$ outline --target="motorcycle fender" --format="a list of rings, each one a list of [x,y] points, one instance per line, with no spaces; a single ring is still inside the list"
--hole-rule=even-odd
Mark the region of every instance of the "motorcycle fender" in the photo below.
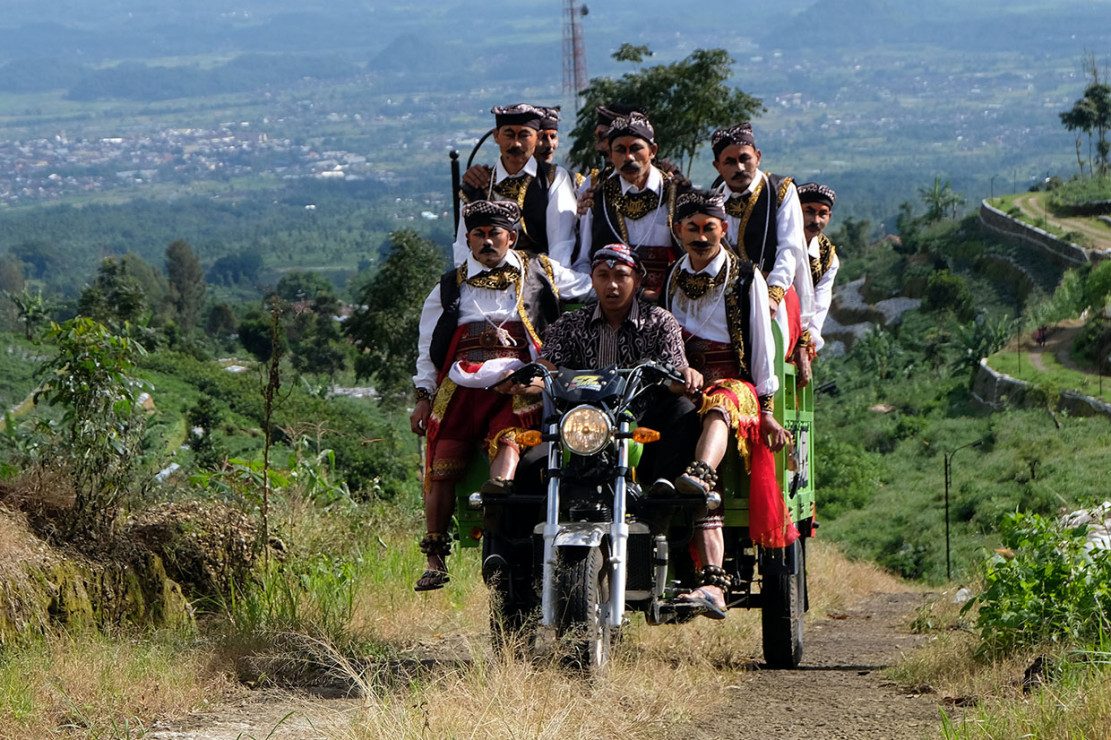
[[[569,523],[561,525],[554,542],[556,547],[599,547],[604,537],[608,535],[609,529],[598,523],[580,522],[578,523]]]

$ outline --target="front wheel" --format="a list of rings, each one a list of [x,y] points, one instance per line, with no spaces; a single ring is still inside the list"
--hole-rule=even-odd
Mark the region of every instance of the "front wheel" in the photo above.
[[[795,668],[800,664],[803,652],[803,630],[806,593],[805,558],[804,540],[800,537],[792,545],[780,552],[765,553],[762,577],[762,626],[764,658],[769,667],[782,669]],[[796,567],[791,567],[792,560]]]
[[[599,547],[570,547],[560,549],[556,573],[558,594],[557,621],[557,632],[560,643],[570,664],[592,675],[601,675],[607,665],[613,640],[610,626],[606,622],[610,592],[609,570],[603,549]]]

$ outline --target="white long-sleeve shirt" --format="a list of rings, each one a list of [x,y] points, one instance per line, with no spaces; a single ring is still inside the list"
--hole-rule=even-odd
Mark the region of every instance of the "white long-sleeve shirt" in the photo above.
[[[831,306],[833,294],[833,287],[836,275],[839,269],[839,259],[835,252],[829,268],[822,276],[814,287],[814,308],[809,327],[815,353],[825,345],[821,331]],[[820,250],[818,237],[814,237],[808,245],[809,258],[816,259],[820,257]]]
[[[775,373],[775,346],[771,326],[767,285],[759,270],[755,270],[749,295],[750,307],[750,336],[745,338],[749,345],[750,368],[757,396],[775,393],[779,387],[779,380]],[[732,342],[729,332],[725,301],[725,289],[736,277],[728,274],[724,283],[697,300],[688,299],[680,292],[670,298],[670,310],[684,329],[697,337],[710,341],[727,344]],[[728,257],[724,249],[699,272],[692,269],[689,255],[685,255],[673,268],[695,274],[704,273],[713,279],[727,263]]]
[[[610,178],[618,178],[623,196],[648,191],[655,192],[659,198],[659,204],[652,212],[637,220],[626,219],[625,223],[631,248],[668,246],[672,244],[671,229],[668,222],[669,208],[663,175],[654,165],[650,171],[644,188],[637,188],[626,180],[616,171],[610,174]],[[595,213],[593,206],[580,219],[580,246],[579,257],[573,266],[579,272],[590,272],[590,257],[593,246],[593,220],[597,218],[608,219],[608,213]],[[615,234],[620,234],[619,225],[615,222],[609,225]],[[604,187],[605,181],[600,181],[596,187]],[[598,245],[599,248],[607,245]]]
[[[776,232],[774,240],[768,239],[769,246],[775,245],[776,257],[772,269],[766,277],[767,285],[780,287],[785,290],[794,285],[800,302],[801,326],[806,329],[810,324],[813,311],[813,298],[814,288],[809,271],[809,263],[801,207],[796,188],[793,183],[788,186],[782,202],[776,210]],[[756,175],[746,190],[741,193],[734,192],[723,182],[718,191],[727,199],[737,195],[748,196],[755,190],[757,183],[761,182],[773,204],[778,194],[770,190],[770,182],[763,171],[757,170]],[[746,256],[745,249],[736,247],[739,241],[743,245],[743,234],[739,233],[740,219],[727,215],[729,223],[727,238],[739,255]],[[776,318],[784,332],[784,337],[788,336],[785,312],[777,312]]]
[[[545,223],[549,257],[564,266],[569,266],[576,242],[577,206],[574,184],[566,169],[557,165],[552,165],[555,169],[554,179],[549,187]],[[471,255],[466,238],[466,227],[461,214],[456,239],[453,245],[453,260],[455,265],[461,264]],[[499,158],[493,169],[493,183],[498,184],[510,176]],[[536,159],[530,158],[523,169],[512,177],[527,175],[535,178],[538,173]],[[498,201],[507,200],[491,190],[487,191],[487,199]]]
[[[479,288],[465,282],[460,285],[460,304],[459,325],[486,322],[493,327],[520,320],[517,308],[517,289],[512,285],[503,290]],[[440,286],[438,281],[424,302],[419,327],[418,352],[414,387],[436,390],[439,371],[430,358],[433,332],[443,312],[440,296]],[[590,276],[574,272],[553,261],[552,266],[555,286],[561,298],[572,300],[582,299],[593,292]],[[472,276],[489,269],[469,254],[466,260],[467,274]],[[497,267],[509,263],[521,269],[522,261],[519,252],[511,250]],[[534,261],[529,269],[543,269]]]

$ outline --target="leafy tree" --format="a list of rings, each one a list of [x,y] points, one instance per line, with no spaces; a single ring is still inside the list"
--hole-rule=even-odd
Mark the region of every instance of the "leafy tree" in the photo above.
[[[54,324],[47,338],[58,346],[58,354],[43,366],[48,377],[35,397],[64,410],[59,427],[44,420],[43,431],[55,440],[49,461],[72,476],[75,496],[66,532],[70,537],[85,537],[96,540],[111,536],[114,531],[118,509],[127,499],[135,482],[146,416],[138,398],[150,385],[135,376],[135,361],[146,353],[142,346],[129,337],[115,334],[105,325],[87,317],[79,317],[60,325]]]
[[[209,311],[205,327],[206,333],[212,337],[224,338],[237,332],[238,320],[232,307],[224,302],[214,305]]]
[[[990,356],[1003,348],[1014,333],[1016,326],[1015,321],[1005,316],[992,320],[979,316],[974,320],[958,326],[953,333],[952,342],[958,351],[953,363],[954,371],[967,370],[975,371],[981,359]]]
[[[1096,151],[1100,176],[1106,176],[1108,172],[1108,161],[1111,154],[1111,144],[1106,137],[1111,128],[1111,85],[1101,79],[1100,69],[1093,55],[1087,55],[1081,64],[1092,81],[1086,86],[1083,96],[1075,102],[1069,110],[1059,113],[1059,117],[1066,130],[1083,132],[1088,136],[1090,152],[1093,131],[1097,136]],[[1079,135],[1077,141],[1077,150],[1078,162],[1083,176],[1083,164],[1080,158]],[[1090,162],[1088,171],[1093,171]]]
[[[257,309],[251,309],[239,324],[238,329],[238,337],[243,347],[262,363],[270,360],[273,347],[272,338],[272,320],[269,313],[265,313]],[[279,337],[281,344],[279,348],[283,354],[288,350],[288,340],[283,332]]]
[[[645,109],[655,129],[660,158],[677,159],[688,175],[693,160],[713,129],[747,120],[765,110],[760,100],[725,84],[730,79],[733,60],[724,49],[698,49],[681,61],[639,69],[616,79],[596,77],[582,93],[583,104],[572,132],[573,144],[569,158],[574,165],[585,169],[595,164],[594,141],[595,107],[615,101],[634,103]],[[647,47],[624,44],[611,56],[618,61],[639,64],[651,53]]]
[[[925,215],[926,222],[930,223],[942,220],[951,209],[954,220],[956,216],[956,209],[965,203],[963,195],[952,190],[950,181],[941,182],[940,177],[936,177],[933,186],[928,188],[921,186],[918,190],[921,199],[928,209]]]
[[[170,290],[170,299],[177,315],[177,322],[185,332],[191,331],[196,325],[199,314],[204,301],[206,286],[200,262],[188,244],[182,240],[176,240],[169,245],[166,252],[166,272]]]
[[[317,272],[309,271],[294,271],[283,275],[273,291],[287,302],[312,301],[319,295],[334,296],[337,291],[332,281]]]
[[[94,281],[81,295],[78,305],[79,314],[103,323],[134,323],[147,309],[147,298],[139,282],[129,271],[126,263],[110,258],[104,258]]]
[[[953,275],[946,269],[931,274],[928,279],[920,310],[930,313],[950,312],[961,322],[971,321],[976,312],[974,299],[964,279],[957,275]]]
[[[33,340],[36,327],[47,320],[53,307],[42,295],[41,289],[33,294],[25,287],[21,292],[15,294],[4,290],[4,295],[13,302],[18,313],[18,320],[24,325],[25,337],[29,340]]]
[[[222,421],[222,414],[214,399],[207,395],[202,395],[198,400],[186,413],[188,427],[192,432],[189,436],[189,442],[194,461],[197,467],[208,470],[217,470],[229,456],[223,444],[214,436]]]
[[[354,366],[357,377],[374,377],[382,398],[402,393],[408,388],[417,357],[417,341],[420,315],[424,300],[435,285],[444,268],[444,261],[438,246],[407,229],[394,232],[391,236],[393,246],[378,270],[357,292],[357,302],[361,305],[345,322],[344,331],[358,349]]]
[[[291,363],[297,372],[334,377],[336,373],[346,368],[348,348],[336,319],[340,306],[337,297],[320,291],[312,304],[311,310],[301,312],[295,316],[291,329],[287,332],[290,336]]]
[[[1103,261],[1092,269],[1084,283],[1084,305],[1094,313],[1102,311],[1111,301],[1111,261]]]
[[[208,278],[211,282],[224,285],[253,284],[257,279],[263,264],[262,256],[255,250],[247,250],[231,255],[227,255],[216,260],[208,271]]]
[[[839,254],[850,254],[858,256],[862,255],[866,252],[869,245],[869,238],[871,231],[871,222],[866,219],[857,220],[850,216],[844,219],[837,230],[830,233],[830,239],[837,246]]]

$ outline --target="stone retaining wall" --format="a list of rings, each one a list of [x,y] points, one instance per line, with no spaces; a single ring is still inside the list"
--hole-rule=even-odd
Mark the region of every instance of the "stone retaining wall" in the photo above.
[[[972,395],[974,401],[999,411],[1008,405],[1040,405],[1045,403],[1041,393],[1033,383],[1017,379],[991,369],[985,358],[980,361],[978,370],[973,384]],[[1103,415],[1111,419],[1111,404],[1102,401],[1071,390],[1062,390],[1056,408],[1073,416],[1088,416]]]
[[[1091,262],[1088,252],[1078,245],[1060,239],[1041,229],[1022,222],[993,207],[985,200],[981,202],[980,215],[981,223],[989,230],[999,235],[1037,247],[1068,268]]]

